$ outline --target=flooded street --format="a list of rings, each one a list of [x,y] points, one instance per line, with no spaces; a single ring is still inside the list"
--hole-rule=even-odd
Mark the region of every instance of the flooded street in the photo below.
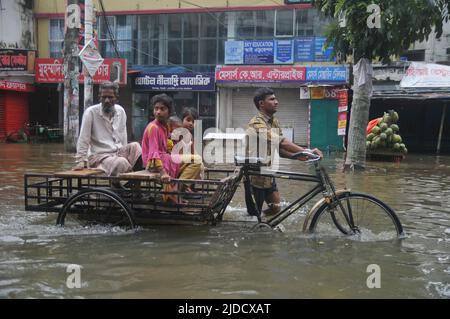
[[[65,154],[61,144],[28,145],[24,144],[0,144],[0,298],[303,298],[450,298],[450,157],[439,157],[424,155],[408,155],[403,163],[368,162],[368,168],[365,173],[341,174],[342,155],[327,156],[323,162],[339,189],[346,185],[350,189],[375,195],[395,209],[405,229],[406,238],[399,240],[365,240],[337,235],[319,237],[302,233],[301,229],[307,209],[303,209],[283,223],[286,232],[250,231],[251,223],[241,222],[248,219],[242,202],[242,189],[239,189],[226,214],[226,221],[218,226],[157,226],[141,229],[136,232],[98,227],[88,229],[55,227],[56,213],[24,212],[23,177],[24,172],[53,172],[70,168],[73,164],[73,154]],[[308,188],[304,185],[297,185],[290,181],[278,184],[283,200],[286,204]],[[69,274],[66,269],[69,264],[81,265],[81,288],[67,288],[66,281]],[[369,289],[366,282],[371,273],[366,270],[372,264],[379,265],[381,272],[381,288]],[[303,163],[287,163],[283,169],[309,171]]]

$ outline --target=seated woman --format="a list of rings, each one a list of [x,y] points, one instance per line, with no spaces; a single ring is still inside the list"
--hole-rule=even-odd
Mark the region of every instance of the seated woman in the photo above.
[[[168,122],[169,118],[173,112],[173,102],[172,98],[165,94],[160,94],[155,96],[151,99],[150,103],[153,108],[153,112],[155,120],[149,123],[144,132],[142,143],[142,158],[144,166],[151,171],[160,173],[161,180],[164,184],[164,191],[169,192],[177,192],[177,185],[170,185],[171,178],[178,178],[180,166],[179,164],[180,160],[173,160],[171,153],[171,141],[169,138],[169,131]],[[177,196],[173,195],[165,195],[162,200],[178,203]]]

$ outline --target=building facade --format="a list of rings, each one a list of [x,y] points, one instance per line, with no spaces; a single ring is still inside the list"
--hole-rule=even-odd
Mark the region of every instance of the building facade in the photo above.
[[[314,109],[330,103],[330,129],[331,140],[324,140],[322,146],[332,143],[340,144],[337,132],[338,99],[324,94],[315,101],[306,95],[301,99],[300,89],[318,86],[329,86],[342,90],[348,82],[348,71],[346,66],[337,66],[327,51],[323,50],[323,33],[328,22],[312,6],[310,2],[292,5],[278,4],[273,1],[259,1],[255,3],[244,4],[240,1],[229,1],[212,0],[195,3],[187,1],[93,1],[96,8],[98,44],[100,53],[107,59],[122,58],[127,60],[127,84],[122,86],[120,101],[127,111],[130,137],[135,140],[140,140],[145,125],[153,115],[148,103],[152,96],[163,92],[173,96],[178,114],[184,106],[197,108],[204,128],[217,127],[222,130],[228,127],[244,127],[256,111],[252,101],[253,93],[257,87],[268,86],[275,88],[280,101],[279,116],[285,126],[286,132],[296,143],[304,145],[314,144],[315,135],[311,137]],[[65,1],[37,1],[35,7],[39,40],[39,58],[62,58]],[[247,68],[265,76],[255,80],[239,78]],[[228,70],[236,72],[236,78],[216,78]],[[236,60],[236,47],[246,46],[246,50],[239,51],[242,55],[241,60]],[[50,86],[53,91],[57,90],[57,84],[41,84]],[[324,135],[323,130],[317,130],[318,134]]]

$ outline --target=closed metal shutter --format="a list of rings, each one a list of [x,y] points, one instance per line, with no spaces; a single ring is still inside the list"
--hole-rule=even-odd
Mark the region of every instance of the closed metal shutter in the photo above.
[[[28,94],[24,93],[12,92],[8,92],[5,97],[5,130],[7,135],[24,127],[29,120],[28,98]]]
[[[279,107],[278,111],[275,115],[280,121],[281,125],[284,127],[292,127],[294,130],[294,143],[302,145],[308,145],[308,125],[309,121],[308,110],[308,100],[299,100],[299,89],[274,89],[274,90],[279,102]],[[233,89],[232,108],[232,123],[234,128],[246,128],[250,119],[257,114],[257,110],[253,102],[253,96],[256,89],[252,88],[241,88],[239,89]]]
[[[6,137],[5,122],[5,112],[4,93],[1,93],[0,91],[0,140],[2,140]]]

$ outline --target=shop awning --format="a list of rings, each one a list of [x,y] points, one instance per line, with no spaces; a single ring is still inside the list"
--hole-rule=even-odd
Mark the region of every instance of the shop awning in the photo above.
[[[450,88],[446,89],[406,89],[392,90],[374,91],[371,99],[388,100],[395,99],[418,100],[450,100]]]

